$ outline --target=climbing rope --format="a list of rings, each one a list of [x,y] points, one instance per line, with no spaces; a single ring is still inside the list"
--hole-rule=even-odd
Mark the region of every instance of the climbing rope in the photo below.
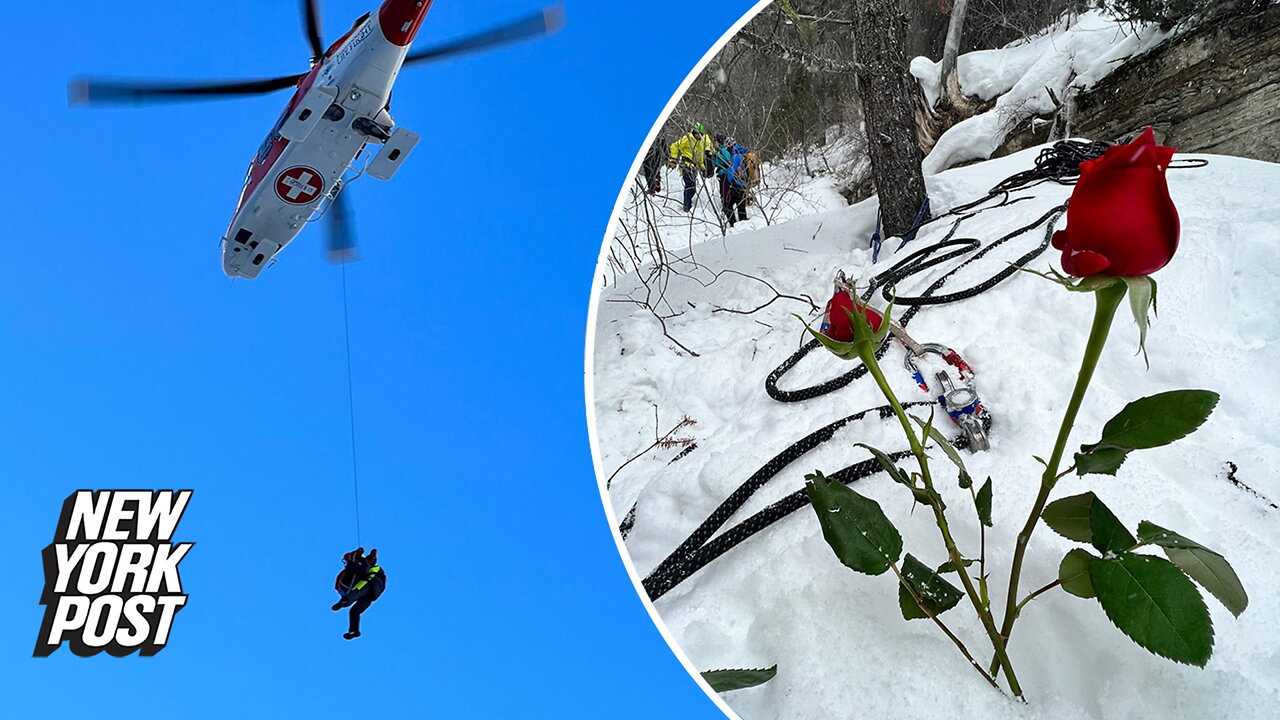
[[[349,318],[346,267],[346,263],[341,263],[342,275],[344,333],[346,360],[350,435],[352,480],[356,534],[356,547],[362,547],[361,538],[358,477],[352,375],[351,348],[349,330]]]
[[[976,238],[954,238],[962,223],[982,211],[977,208],[1000,196],[998,203],[983,210],[1010,205],[1029,198],[1010,199],[1010,192],[1048,181],[1073,185],[1081,162],[1101,156],[1109,145],[1099,142],[1062,141],[1040,152],[1033,169],[1009,177],[977,200],[921,223],[919,227],[953,216],[958,217],[940,242],[912,253],[873,279],[862,299],[866,302],[876,290],[896,305],[909,307],[897,321],[902,330],[923,306],[955,302],[976,296],[998,285],[1048,249],[1055,225],[1066,209],[1066,203],[1057,206],[1030,223],[1005,234],[936,280],[918,296],[906,297],[893,295],[893,287],[900,281],[977,249],[981,243]],[[893,416],[892,407],[884,405],[856,413],[816,430],[782,451],[749,477],[732,494],[642,581],[646,593],[654,601],[733,547],[811,502],[802,488],[714,536],[757,490],[798,458],[830,439],[840,429],[873,413],[883,420]],[[934,294],[956,273],[1008,241],[1044,225],[1043,241],[992,277],[972,287],[938,296]],[[817,397],[848,385],[868,372],[862,363],[846,374],[811,387],[788,391],[779,389],[776,382],[821,343],[813,338],[766,377],[765,388],[770,397],[781,402],[797,402]],[[845,485],[883,470],[876,458],[868,458],[826,476]],[[625,539],[635,524],[635,506],[631,507],[619,530]],[[1208,161],[1198,159],[1185,161],[1176,167],[1200,167]],[[968,448],[968,438],[962,435],[951,441],[956,448]],[[894,463],[911,454],[904,450],[887,454]],[[932,401],[903,402],[903,407],[934,406]],[[889,348],[888,336],[875,354],[879,360]],[[983,419],[983,431],[990,431],[990,417]]]
[[[953,237],[963,221],[977,214],[963,215],[954,223],[945,237],[937,243],[914,252],[873,279],[862,298],[864,302],[879,288],[886,299],[908,309],[895,321],[905,329],[922,306],[955,302],[976,296],[994,287],[1040,255],[1049,247],[1055,222],[1065,210],[1065,203],[1055,207],[1031,223],[1016,229],[996,240],[939,278],[917,297],[892,296],[892,289],[898,282],[932,267],[963,255],[980,246],[978,239]],[[1010,240],[1034,229],[1043,224],[1046,228],[1040,244],[1020,257],[1012,264],[978,285],[941,296],[934,295],[954,274]],[[866,373],[865,365],[860,364],[842,375],[810,387],[793,390],[784,390],[778,387],[778,381],[802,359],[820,346],[820,342],[812,338],[766,377],[765,388],[770,397],[780,402],[798,402],[808,400],[843,388]],[[889,340],[888,336],[875,354],[878,360],[887,351]],[[1007,198],[992,208],[1012,204]],[[939,255],[934,254],[950,248],[955,248]]]
[[[706,520],[644,579],[643,586],[652,600],[656,600],[696,571],[752,535],[809,502],[807,494],[802,490],[793,493],[733,527],[713,540],[712,536],[741,508],[752,495],[792,462],[829,439],[841,428],[874,412],[882,419],[890,417],[893,411],[891,406],[886,405],[859,412],[831,423],[809,434],[780,453],[755,472],[712,512]],[[847,484],[873,473],[879,468],[877,460],[872,459],[849,466],[827,477]],[[899,452],[888,455],[894,462],[911,453]],[[904,408],[932,404],[926,401],[904,403]]]

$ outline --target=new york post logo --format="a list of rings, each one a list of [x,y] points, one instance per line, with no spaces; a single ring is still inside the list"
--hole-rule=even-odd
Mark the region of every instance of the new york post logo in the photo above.
[[[65,499],[54,541],[42,551],[46,583],[40,602],[47,607],[33,656],[49,656],[67,640],[74,654],[86,657],[104,651],[119,658],[138,650],[142,656],[154,655],[166,646],[175,615],[185,604],[188,596],[183,593],[177,566],[194,544],[170,542],[193,490],[78,490]]]

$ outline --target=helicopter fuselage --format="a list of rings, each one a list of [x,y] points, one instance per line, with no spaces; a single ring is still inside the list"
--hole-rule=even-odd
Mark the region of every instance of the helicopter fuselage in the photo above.
[[[296,91],[250,165],[236,211],[221,244],[224,273],[233,277],[255,278],[290,241],[341,191],[344,174],[362,171],[355,166],[367,144],[382,143],[381,153],[369,164],[370,175],[388,179],[415,144],[418,136],[403,129],[396,130],[388,110],[392,88],[413,39],[433,0],[386,0],[377,11],[359,20],[350,31],[331,46],[311,70],[298,81]]]

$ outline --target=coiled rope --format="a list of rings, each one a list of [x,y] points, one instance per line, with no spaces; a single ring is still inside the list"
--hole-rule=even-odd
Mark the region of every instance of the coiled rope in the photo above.
[[[924,222],[920,227],[956,215],[956,220],[942,241],[912,253],[873,279],[862,300],[866,301],[879,288],[886,299],[908,308],[898,321],[904,328],[924,305],[958,302],[989,290],[1042,254],[1049,245],[1055,224],[1067,207],[1065,202],[1033,221],[999,238],[932,283],[919,297],[892,296],[892,287],[908,277],[968,253],[980,246],[979,239],[954,237],[963,222],[981,212],[978,208],[999,196],[1001,201],[985,210],[1012,204],[1026,198],[1010,200],[1010,192],[1047,181],[1072,185],[1081,162],[1101,156],[1108,144],[1099,142],[1062,141],[1041,151],[1033,169],[1017,174],[999,183],[984,197]],[[838,430],[873,413],[882,420],[892,416],[890,405],[866,409],[822,427],[789,446],[749,477],[730,496],[642,581],[645,591],[654,601],[732,548],[810,502],[805,490],[795,491],[719,534],[715,535],[754,494],[793,461],[830,439]],[[1044,224],[1043,242],[991,277],[977,286],[939,296],[934,294],[958,271],[1008,241]],[[811,387],[788,391],[777,388],[777,381],[820,344],[816,339],[808,342],[766,377],[765,388],[770,397],[781,402],[801,402],[842,388],[868,372],[862,363],[846,374]],[[864,459],[827,476],[846,485],[882,471],[876,458]],[[624,537],[630,532],[635,516],[633,506],[620,529]],[[911,454],[904,450],[887,454],[894,463]],[[951,442],[958,448],[968,447],[968,439],[963,434]],[[933,406],[928,400],[904,403],[904,407]],[[888,350],[888,337],[875,354],[878,359]]]

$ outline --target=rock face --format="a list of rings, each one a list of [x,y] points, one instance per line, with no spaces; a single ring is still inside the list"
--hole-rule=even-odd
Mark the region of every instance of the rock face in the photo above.
[[[1087,91],[1070,100],[1070,135],[1116,142],[1136,133],[1146,125],[1154,125],[1159,142],[1186,152],[1201,152],[1236,156],[1280,163],[1280,4],[1272,3],[1265,11],[1222,18],[1193,29],[1129,61]],[[1000,155],[1047,141],[1050,124],[1045,123],[1037,130],[1028,128],[1010,137]]]

